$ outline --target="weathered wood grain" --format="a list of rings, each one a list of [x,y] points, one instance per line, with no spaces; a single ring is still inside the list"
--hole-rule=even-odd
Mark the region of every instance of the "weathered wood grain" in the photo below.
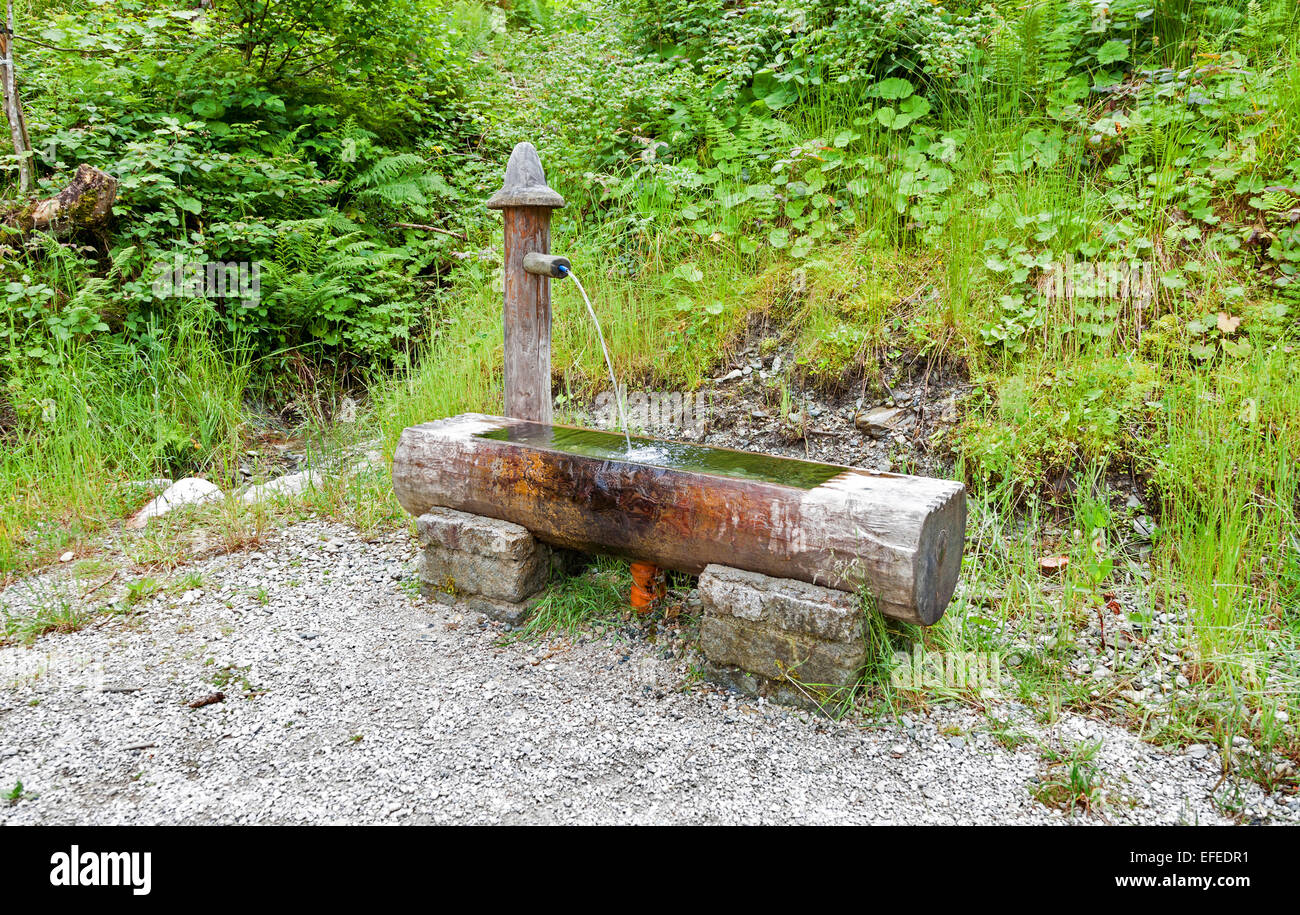
[[[402,506],[416,516],[437,505],[514,522],[552,545],[592,552],[611,553],[698,575],[710,562],[850,591],[865,586],[885,615],[927,625],[939,620],[952,596],[960,569],[966,514],[964,486],[956,482],[843,468],[827,482],[809,489],[762,481],[618,460],[602,460],[517,442],[482,438],[476,435],[512,425],[512,421],[473,413],[405,429],[393,460],[394,489]]]
[[[518,143],[508,160],[503,187],[487,201],[487,207],[503,210],[504,234],[504,299],[503,310],[504,336],[504,390],[505,412],[511,417],[549,423],[552,415],[551,384],[551,321],[550,278],[525,271],[524,260],[528,254],[549,254],[551,210],[565,205],[561,196],[548,187],[538,153],[531,143]]]
[[[526,253],[549,252],[550,236],[550,209],[530,207],[513,207],[503,211],[505,229],[504,236],[504,394],[506,414],[513,417],[549,423],[552,417],[551,378],[551,304],[549,279],[525,271],[523,261]]]

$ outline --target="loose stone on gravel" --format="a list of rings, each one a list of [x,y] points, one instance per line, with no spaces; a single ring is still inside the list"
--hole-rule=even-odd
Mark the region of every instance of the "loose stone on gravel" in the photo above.
[[[854,417],[854,425],[861,431],[865,432],[873,438],[883,438],[904,426],[911,415],[907,411],[901,408],[878,407],[857,413]]]
[[[276,478],[265,483],[251,486],[240,495],[240,500],[245,503],[258,503],[272,498],[298,495],[310,489],[318,489],[322,484],[322,476],[314,470],[305,470]]]
[[[206,480],[191,477],[182,479],[171,485],[160,495],[146,505],[126,522],[126,528],[133,530],[143,529],[151,518],[162,516],[181,506],[201,504],[224,499],[225,495],[218,486]]]

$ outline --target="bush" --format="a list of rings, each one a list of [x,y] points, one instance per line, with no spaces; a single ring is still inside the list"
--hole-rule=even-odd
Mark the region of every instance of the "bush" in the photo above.
[[[204,292],[214,309],[210,328],[224,346],[237,339],[261,356],[303,346],[346,360],[386,360],[419,334],[430,290],[420,277],[449,269],[452,239],[391,229],[396,221],[442,222],[462,210],[462,164],[482,130],[461,89],[472,48],[449,23],[442,3],[239,0],[204,13],[183,2],[168,10],[130,0],[114,0],[86,8],[50,9],[39,27],[42,45],[28,45],[18,63],[44,194],[56,194],[80,163],[93,164],[120,178],[112,232],[33,245],[0,235],[0,345],[8,344],[8,372],[31,371],[52,345],[104,337],[129,343],[175,321],[187,303],[159,290],[159,280],[176,265],[258,265],[264,284],[261,298]]]
[[[966,2],[937,5],[927,0],[871,0],[763,0],[740,7],[724,2],[697,3],[688,0],[638,1],[633,21],[635,36],[665,56],[679,56],[689,60],[711,85],[715,100],[741,97],[765,76],[788,85],[792,92],[776,95],[760,92],[758,96],[787,104],[799,90],[828,83],[861,83],[892,74],[909,74],[947,80],[959,74],[987,31],[993,15]]]

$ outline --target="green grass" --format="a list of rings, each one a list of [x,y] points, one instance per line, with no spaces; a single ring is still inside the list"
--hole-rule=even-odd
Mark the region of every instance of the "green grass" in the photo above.
[[[1043,748],[1043,755],[1046,770],[1032,790],[1033,797],[1041,803],[1067,811],[1099,812],[1102,806],[1103,777],[1096,759],[1103,743],[1099,740],[1082,742],[1059,749]]]
[[[598,632],[617,626],[629,613],[629,597],[632,581],[626,562],[608,557],[598,557],[588,569],[575,576],[562,578],[551,583],[524,626],[511,636],[516,640],[535,641],[556,635],[574,637],[584,632]]]
[[[31,408],[0,455],[0,582],[34,567],[52,562],[63,552],[89,543],[118,525],[160,491],[151,479],[198,475],[212,480],[229,494],[242,484],[237,472],[239,457],[255,442],[253,404],[247,398],[252,369],[240,350],[220,350],[199,312],[191,323],[159,330],[150,346],[136,350],[116,343],[87,341],[50,344],[51,370],[14,378],[25,383],[12,399]],[[272,518],[287,519],[305,513],[346,521],[366,533],[390,526],[402,518],[384,465],[358,465],[354,457],[379,430],[375,416],[366,412],[350,427],[308,420],[299,430],[308,466],[330,466],[319,487],[296,497],[248,506],[232,500],[151,522],[147,531],[123,545],[133,563],[162,568],[174,566],[186,553],[186,522],[198,516],[217,539],[232,547],[260,535]]]
[[[989,735],[1003,748],[1013,751],[1030,742],[1031,738],[1007,719],[989,716]]]
[[[3,799],[8,806],[14,806],[24,799],[34,799],[39,795],[25,788],[21,780],[15,782],[15,786],[3,795]]]
[[[145,602],[151,599],[163,590],[163,585],[156,579],[148,575],[132,582],[128,585],[124,601],[127,606],[131,606]]]
[[[77,606],[70,600],[56,597],[42,602],[35,608],[25,613],[13,613],[0,607],[0,643],[12,641],[24,644],[30,644],[42,636],[51,633],[65,633],[78,631],[86,626],[94,616],[93,612]]]
[[[183,472],[227,476],[240,442],[243,391],[249,373],[238,352],[221,351],[212,342],[203,318],[196,314],[191,322],[156,331],[149,346],[137,349],[110,341],[71,343],[48,342],[47,356],[53,370],[15,378],[27,384],[11,399],[30,411],[24,418],[23,432],[0,455],[0,576],[43,562],[129,513],[156,494],[131,482]]]

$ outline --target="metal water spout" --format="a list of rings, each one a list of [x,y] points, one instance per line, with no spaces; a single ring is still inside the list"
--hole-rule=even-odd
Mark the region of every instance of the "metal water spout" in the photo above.
[[[571,262],[564,256],[535,252],[530,252],[524,256],[523,263],[524,270],[530,274],[559,279],[563,279],[571,274]]]

